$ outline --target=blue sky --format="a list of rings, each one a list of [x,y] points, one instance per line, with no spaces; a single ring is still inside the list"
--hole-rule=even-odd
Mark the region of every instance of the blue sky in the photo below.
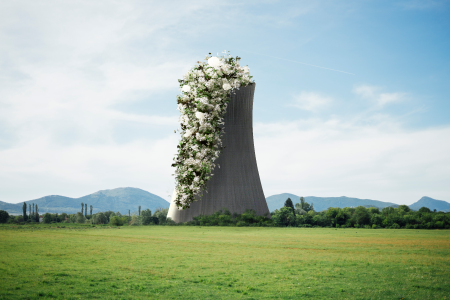
[[[450,1],[171,1],[167,4],[160,1],[1,1],[0,6],[0,201],[19,202],[53,194],[78,197],[103,189],[129,186],[143,189],[168,199],[174,185],[170,166],[178,138],[173,132],[178,126],[178,113],[176,109],[177,81],[189,68],[208,53],[219,54],[224,50],[241,57],[243,64],[248,65],[255,80],[254,129],[256,153],[265,196],[287,192],[305,196],[347,196],[410,204],[424,195],[450,202],[450,55]]]

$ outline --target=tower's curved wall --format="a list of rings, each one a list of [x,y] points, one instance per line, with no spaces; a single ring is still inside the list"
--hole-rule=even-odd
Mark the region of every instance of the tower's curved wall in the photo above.
[[[225,133],[222,137],[223,146],[225,147],[216,162],[221,168],[216,167],[211,178],[206,185],[206,189],[200,201],[192,203],[190,209],[180,210],[172,201],[167,217],[171,218],[176,222],[187,222],[200,215],[210,215],[226,207],[232,213],[242,213],[248,209],[254,209],[258,215],[263,215],[269,212],[262,188],[258,171],[254,147],[252,121],[253,103],[255,84],[240,88],[232,95],[224,118],[225,122]]]

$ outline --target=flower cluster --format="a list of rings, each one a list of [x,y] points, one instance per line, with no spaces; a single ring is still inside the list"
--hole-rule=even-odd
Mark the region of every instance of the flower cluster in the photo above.
[[[247,66],[241,67],[239,63],[240,57],[233,58],[229,53],[218,57],[207,56],[204,62],[199,62],[179,80],[181,92],[177,97],[178,109],[181,114],[179,121],[181,125],[181,140],[177,146],[178,152],[174,159],[176,185],[175,190],[175,204],[182,209],[189,208],[191,203],[198,199],[205,187],[207,181],[213,176],[212,172],[216,166],[215,161],[219,156],[222,149],[221,137],[224,127],[224,118],[230,94],[235,89],[253,83]]]

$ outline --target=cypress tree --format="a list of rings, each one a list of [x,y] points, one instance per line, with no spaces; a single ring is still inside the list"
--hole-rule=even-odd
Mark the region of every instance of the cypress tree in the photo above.
[[[33,202],[33,217],[35,214],[35,204]]]
[[[35,218],[36,222],[39,222],[39,217],[38,206],[36,203],[36,211]]]
[[[130,211],[129,209],[129,220],[131,218]]]
[[[292,201],[289,197],[285,202],[284,206],[292,209],[294,215],[295,217],[295,209]]]
[[[81,203],[81,213],[83,216],[84,204],[84,203]]]
[[[27,213],[26,215],[27,206],[25,202],[24,201],[23,208],[23,220],[26,221],[27,221]]]
[[[31,216],[31,204],[29,204],[29,216]]]
[[[300,197],[300,201],[301,209],[305,209],[305,201],[303,197]]]
[[[138,207],[139,215],[140,217],[141,214],[141,206]]]
[[[90,207],[90,216],[92,217],[93,206],[91,204]]]
[[[87,202],[85,205],[85,217],[87,217]]]

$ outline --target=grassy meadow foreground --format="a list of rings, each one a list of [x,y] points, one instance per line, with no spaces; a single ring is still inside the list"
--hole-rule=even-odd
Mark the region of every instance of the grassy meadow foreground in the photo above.
[[[91,298],[108,299],[289,299],[307,298],[338,299],[450,299],[450,230],[404,230],[370,229],[222,227],[166,226],[127,226],[119,228],[82,226],[58,228],[40,224],[32,226],[0,226],[0,299],[23,299],[46,298],[81,299]]]

